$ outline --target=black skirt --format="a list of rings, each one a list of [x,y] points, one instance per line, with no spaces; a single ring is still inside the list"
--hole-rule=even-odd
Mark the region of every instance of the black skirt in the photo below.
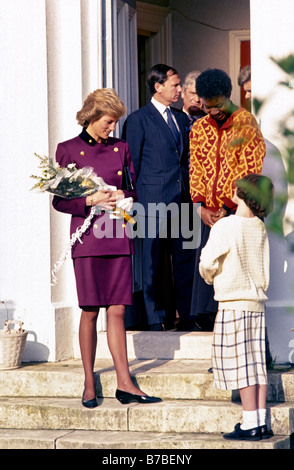
[[[214,289],[212,285],[208,285],[201,276],[199,272],[199,265],[201,253],[202,248],[206,245],[210,232],[210,227],[204,224],[201,219],[201,237],[200,244],[196,251],[195,269],[194,276],[192,295],[191,308],[191,315],[195,316],[205,314],[217,313],[218,309],[218,302],[214,300]]]

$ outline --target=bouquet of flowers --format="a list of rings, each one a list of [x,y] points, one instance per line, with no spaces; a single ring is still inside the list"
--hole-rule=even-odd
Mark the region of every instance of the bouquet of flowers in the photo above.
[[[38,189],[42,192],[47,192],[68,199],[80,197],[85,197],[99,190],[114,190],[114,187],[106,184],[104,180],[95,173],[91,167],[84,167],[78,170],[74,163],[69,165],[65,168],[60,166],[50,158],[46,156],[41,156],[35,153],[35,155],[40,161],[40,167],[42,170],[42,176],[31,175],[31,178],[39,180],[30,190]],[[94,215],[100,213],[96,206],[92,206],[89,216],[85,220],[82,226],[78,228],[72,236],[69,244],[58,262],[54,264],[54,269],[52,272],[53,284],[56,284],[57,280],[55,273],[59,271],[67,257],[72,246],[78,241],[82,244],[82,236],[90,226]],[[118,216],[122,217],[133,225],[136,221],[122,208],[117,205],[115,208],[109,211],[114,218]]]
[[[103,188],[107,186],[101,178],[98,178],[91,168],[87,167],[77,170],[75,164],[71,164],[64,168],[60,167],[58,163],[53,162],[52,159],[35,154],[40,160],[40,167],[42,170],[43,176],[39,177],[34,175],[30,176],[33,178],[38,179],[38,182],[34,185],[32,189],[39,189],[43,192],[47,191],[55,195],[69,199],[89,195],[98,189]]]

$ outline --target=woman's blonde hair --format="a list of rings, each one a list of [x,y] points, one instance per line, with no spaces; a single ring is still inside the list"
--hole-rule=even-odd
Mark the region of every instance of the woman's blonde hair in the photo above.
[[[78,111],[76,117],[78,124],[84,127],[88,126],[90,123],[99,119],[103,116],[108,115],[113,117],[119,119],[125,114],[126,110],[125,106],[119,98],[114,89],[108,88],[101,88],[103,89],[98,89],[88,95],[84,102],[82,109]]]

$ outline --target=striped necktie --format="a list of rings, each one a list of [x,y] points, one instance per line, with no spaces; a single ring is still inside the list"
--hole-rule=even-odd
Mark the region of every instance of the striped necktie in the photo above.
[[[167,120],[167,122],[172,132],[177,145],[179,150],[181,149],[181,138],[180,133],[172,117],[171,112],[169,108],[166,108]]]

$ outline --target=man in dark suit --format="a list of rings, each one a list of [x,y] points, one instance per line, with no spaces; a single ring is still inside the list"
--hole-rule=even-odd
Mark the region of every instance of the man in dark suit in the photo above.
[[[147,105],[131,114],[125,122],[123,136],[128,142],[136,175],[139,201],[143,208],[144,216],[141,220],[143,227],[142,244],[143,286],[144,300],[150,330],[162,330],[166,313],[160,294],[159,281],[162,277],[162,263],[166,252],[171,259],[176,307],[180,320],[177,329],[184,330],[191,329],[190,309],[192,290],[192,283],[195,259],[195,243],[183,244],[187,237],[183,232],[188,233],[192,224],[193,205],[190,198],[189,185],[188,153],[189,149],[189,122],[186,114],[169,106],[178,101],[181,91],[180,79],[176,70],[168,65],[159,64],[152,67],[146,80],[153,99]],[[155,211],[156,207],[163,210]],[[178,233],[177,224],[180,220]]]

